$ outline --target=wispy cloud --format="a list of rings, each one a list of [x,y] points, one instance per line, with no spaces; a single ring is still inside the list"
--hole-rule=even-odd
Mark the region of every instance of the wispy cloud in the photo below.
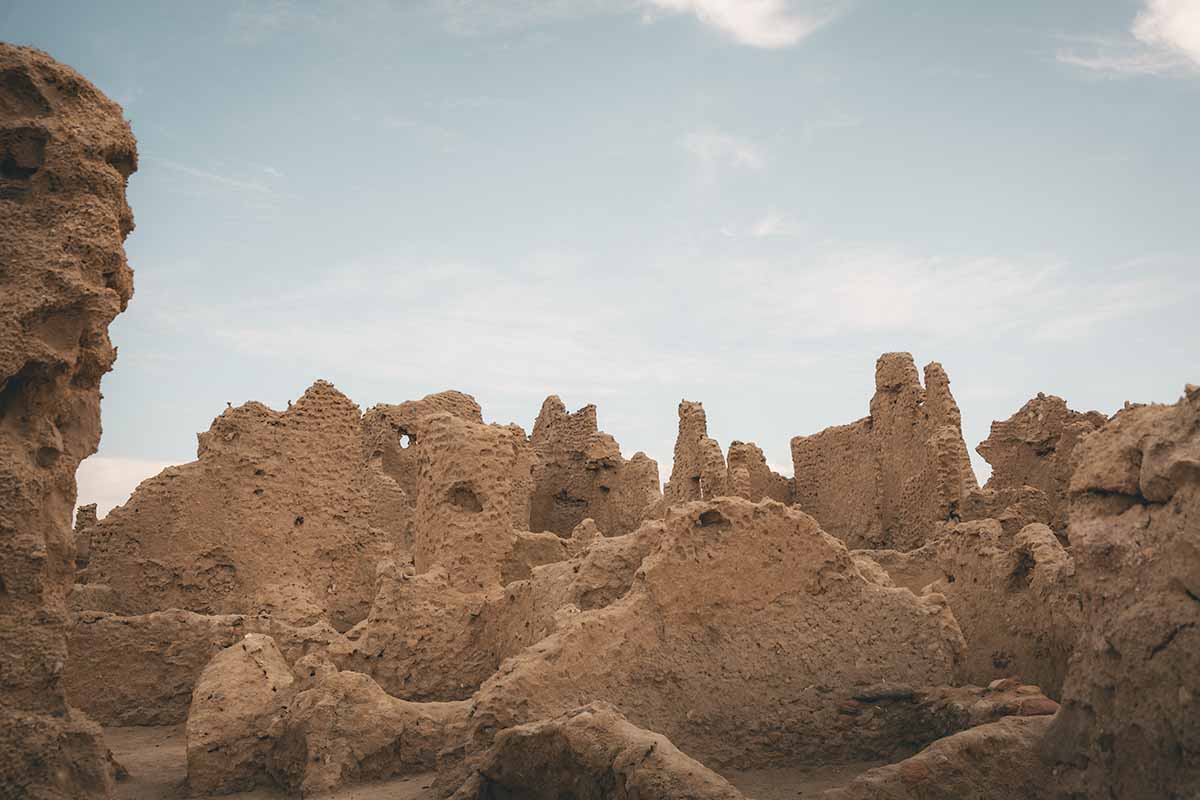
[[[701,22],[717,29],[730,36],[739,43],[757,48],[784,48],[799,43],[833,20],[844,7],[844,3],[830,1],[818,2],[799,0],[649,0],[650,7],[676,13],[691,13]]]
[[[707,181],[714,180],[718,168],[729,167],[754,171],[761,171],[766,167],[767,161],[764,153],[757,145],[746,139],[713,129],[705,129],[691,132],[682,139],[682,147],[693,159],[699,168],[701,177]]]
[[[241,192],[246,192],[265,195],[279,195],[277,191],[262,182],[237,178],[203,169],[165,158],[149,155],[144,159],[165,168],[216,185]],[[266,168],[262,170],[271,174]]]
[[[102,517],[113,508],[126,502],[132,492],[140,482],[159,473],[171,463],[147,459],[94,455],[81,462],[76,475],[78,486],[78,505],[96,503],[98,514]]]
[[[1115,76],[1169,76],[1200,75],[1200,0],[1146,0],[1144,7],[1134,19],[1127,35],[1100,37],[1074,36],[1065,38],[1071,43],[1057,50],[1056,59],[1061,63],[1100,74]]]

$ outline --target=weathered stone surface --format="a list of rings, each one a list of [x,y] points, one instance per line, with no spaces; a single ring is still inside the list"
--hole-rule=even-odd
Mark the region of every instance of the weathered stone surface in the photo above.
[[[696,500],[709,499],[728,494],[727,487],[727,468],[719,443],[708,436],[706,416],[701,402],[682,400],[678,409],[679,422],[671,477],[664,489],[665,506],[670,506]]]
[[[892,747],[872,736],[876,729],[836,712],[837,703],[878,684],[936,685],[950,683],[963,647],[961,633],[942,601],[868,583],[860,576],[844,546],[821,531],[811,517],[770,500],[755,505],[736,497],[672,508],[659,544],[645,559],[625,597],[607,607],[562,618],[557,631],[506,662],[475,696],[475,734],[554,716],[588,701],[603,700],[619,708],[633,723],[665,735],[692,756],[713,764],[747,764],[784,757],[852,757]]]
[[[1099,412],[1080,413],[1069,409],[1062,398],[1040,393],[1007,420],[993,422],[989,436],[976,449],[992,466],[992,474],[985,486],[986,490],[1018,490],[1027,485],[1042,491],[1046,496],[1048,519],[1032,520],[1044,522],[1057,532],[1066,529],[1068,504],[1067,491],[1073,469],[1072,453],[1082,439],[1105,424],[1107,418]]]
[[[308,654],[345,646],[345,640],[326,622],[298,628],[268,617],[248,617],[241,615],[205,615],[175,609],[143,615],[126,616],[88,611],[78,614],[70,631],[69,654],[64,678],[69,700],[105,725],[168,725],[184,721],[199,675],[214,656],[251,633],[270,634],[289,664]]]
[[[760,447],[753,443],[735,441],[730,444],[727,461],[728,471],[727,490],[731,495],[739,496],[754,502],[767,498],[786,504],[791,504],[794,500],[794,481],[777,474],[770,469]]]
[[[389,696],[367,675],[344,671],[331,676],[293,698],[280,724],[281,735],[273,742],[268,768],[273,778],[295,796],[310,797],[348,783],[430,770],[435,766],[438,752],[462,739],[470,703],[412,703]]]
[[[678,750],[666,737],[634,726],[609,704],[597,702],[565,713],[553,719],[510,728],[500,733],[476,774],[454,794],[455,800],[486,800],[497,797],[516,797],[551,800],[566,797],[594,800],[617,797],[642,798],[691,798],[695,800],[739,800],[743,797],[728,781]]]
[[[868,771],[845,786],[821,793],[822,800],[963,800],[968,797],[983,800],[1036,800],[1055,797],[1054,778],[1038,759],[1037,746],[1049,727],[1052,718],[1048,716],[1010,716],[993,723],[975,727],[937,741],[915,756],[900,762]]]
[[[240,641],[218,653],[204,669],[195,687],[186,724],[188,786],[194,793],[223,793],[250,788],[267,780],[266,766],[273,733],[279,733],[279,717],[291,696],[294,680],[291,670],[271,638],[260,634],[249,634]]]
[[[995,679],[1014,675],[1042,687],[1051,697],[1058,697],[1080,629],[1082,613],[1073,560],[1048,527],[1036,522],[1012,534],[994,519],[943,525],[939,536],[920,548],[909,552],[857,550],[852,555],[869,564],[860,564],[860,571],[872,572],[872,564],[884,570],[891,581],[918,594],[930,592],[944,596],[962,631],[968,645],[959,679],[982,686]]]
[[[319,604],[336,627],[343,630],[365,617],[374,593],[374,565],[394,551],[400,534],[370,527],[369,475],[362,456],[362,426],[358,408],[330,384],[319,380],[282,413],[255,402],[225,410],[199,439],[198,460],[166,471],[142,483],[125,505],[113,510],[93,530],[90,580],[111,584],[125,600],[124,614],[139,614],[174,607],[206,614],[252,612],[255,595],[269,585],[298,584]]]
[[[501,569],[513,550],[512,508],[517,470],[528,442],[518,426],[481,425],[444,412],[424,417],[425,432],[418,448],[417,508],[413,556],[417,573],[423,573],[438,565],[444,567],[450,584],[463,591],[484,591],[502,586]]]
[[[501,584],[507,585],[515,581],[529,579],[533,568],[545,564],[566,560],[570,556],[569,542],[556,534],[547,532],[533,533],[522,531],[514,531],[512,550],[501,568]]]
[[[1073,655],[1063,693],[1063,707],[1045,741],[1045,756],[1057,765],[1064,794],[1094,797],[1148,798],[1191,797],[1200,789],[1200,725],[1196,724],[1200,702],[1200,387],[1189,386],[1179,403],[1127,408],[1077,446],[1077,467],[1071,479],[1069,535],[1084,606],[1083,632]]]
[[[93,503],[79,506],[76,512],[74,531],[75,551],[75,561],[77,570],[85,568],[90,557],[90,547],[91,529],[97,522],[97,504]]]
[[[961,415],[949,389],[949,379],[936,361],[925,367],[925,384],[922,388],[910,353],[886,353],[876,363],[876,388],[868,417],[851,424],[830,428],[814,435],[794,437],[792,444],[796,504],[816,518],[825,529],[852,547],[909,550],[923,544],[937,522],[958,519],[966,495],[977,486],[961,431]]]
[[[66,649],[67,597],[74,582],[76,549],[71,525],[78,463],[96,451],[100,438],[100,381],[117,356],[106,329],[132,295],[132,272],[127,265],[122,243],[134,225],[125,197],[126,180],[138,164],[135,141],[120,108],[77,73],[37,50],[0,43],[0,300],[0,731],[0,763],[5,764],[5,786],[33,797],[83,797],[104,794],[111,782],[110,767],[92,725],[68,710],[62,678]]]
[[[648,511],[661,497],[657,463],[640,452],[626,461],[613,437],[598,430],[595,405],[588,405],[569,415],[558,396],[550,396],[545,401],[533,428],[531,439],[536,456],[533,472],[533,493],[530,511],[530,529],[536,531],[550,531],[566,537],[584,518],[591,518],[607,536],[622,535],[635,529]]]

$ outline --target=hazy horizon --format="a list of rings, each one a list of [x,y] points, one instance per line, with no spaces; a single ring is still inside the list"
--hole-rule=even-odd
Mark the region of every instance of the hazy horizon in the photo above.
[[[454,388],[476,396],[487,420],[530,427],[546,395],[558,394],[572,411],[591,402],[626,456],[645,450],[669,477],[679,399],[704,401],[713,438],[758,442],[776,470],[791,475],[789,439],[866,416],[878,354],[899,350],[946,367],[981,483],[987,466],[973,451],[994,420],[1007,418],[1038,392],[1062,396],[1073,409],[1113,413],[1125,402],[1173,402],[1197,376],[1196,309],[1200,278],[1200,1],[1188,0],[1021,2],[991,6],[872,0],[615,0],[216,3],[197,8],[132,1],[119,6],[0,0],[0,40],[35,46],[75,68],[123,105],[139,141],[140,165],[127,192],[138,225],[126,243],[136,296],[110,330],[121,354],[105,381],[101,451],[81,466],[79,503],[121,503],[139,480],[195,457],[195,439],[225,407],[256,399],[280,410],[318,378],[329,380],[363,409]]]

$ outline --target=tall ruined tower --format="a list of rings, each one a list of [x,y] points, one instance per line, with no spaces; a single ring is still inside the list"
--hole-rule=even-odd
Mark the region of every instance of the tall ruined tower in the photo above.
[[[132,297],[132,273],[126,263],[122,244],[134,225],[125,197],[126,178],[136,169],[136,144],[121,109],[81,76],[37,50],[0,44],[0,786],[14,787],[18,796],[55,797],[105,796],[112,786],[111,768],[97,727],[67,705],[61,679],[66,658],[67,595],[73,582],[75,556],[72,529],[78,463],[97,449],[100,437],[100,379],[111,367],[116,355],[106,328]]]

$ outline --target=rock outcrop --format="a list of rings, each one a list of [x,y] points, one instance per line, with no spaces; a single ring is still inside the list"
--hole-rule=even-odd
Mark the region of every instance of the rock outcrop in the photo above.
[[[189,788],[198,794],[225,793],[250,788],[268,780],[266,769],[272,743],[272,733],[279,730],[279,717],[290,698],[295,680],[291,671],[271,637],[251,633],[240,641],[218,653],[205,667],[196,685],[187,719],[187,767]]]
[[[1082,438],[1106,424],[1106,417],[1098,412],[1081,413],[1069,409],[1062,398],[1040,393],[1007,420],[992,422],[989,436],[976,449],[992,466],[992,472],[983,492],[999,492],[1020,490],[1024,487],[1033,487],[1045,494],[1048,518],[1042,520],[1058,533],[1067,527],[1068,489],[1073,469],[1072,454]]]
[[[650,508],[661,499],[657,463],[640,451],[626,461],[613,437],[598,430],[595,405],[588,405],[569,415],[558,396],[550,396],[545,401],[533,428],[531,439],[536,456],[533,472],[533,493],[530,508],[530,530],[550,531],[566,537],[585,519],[590,518],[606,536],[622,535],[636,529]]]
[[[723,778],[678,750],[666,737],[634,726],[609,704],[599,702],[567,712],[554,719],[513,727],[501,732],[474,776],[455,793],[454,800],[487,800],[498,797],[520,797],[532,800],[557,800],[564,797],[594,800],[616,797],[641,798],[689,798],[693,800],[741,800],[743,796]]]
[[[296,583],[318,604],[341,631],[364,618],[374,595],[375,563],[393,554],[403,533],[371,527],[371,475],[364,462],[359,408],[330,384],[319,380],[285,411],[277,412],[255,401],[224,411],[199,438],[198,461],[170,468],[141,484],[126,504],[113,510],[93,530],[89,581],[111,585],[124,601],[124,614],[140,614],[178,607],[203,614],[248,613],[264,587]]]
[[[642,563],[627,594],[608,607],[561,617],[556,631],[506,662],[475,696],[475,740],[495,730],[557,715],[594,699],[612,703],[636,725],[666,735],[687,754],[710,764],[752,764],[779,758],[854,757],[891,749],[879,726],[837,713],[838,704],[881,684],[934,685],[951,683],[964,644],[957,625],[939,598],[917,598],[908,591],[884,588],[862,579],[842,544],[822,532],[811,517],[770,500],[755,505],[736,497],[673,507],[660,540]]]
[[[786,504],[791,504],[794,500],[794,481],[771,470],[761,449],[754,443],[735,441],[730,444],[727,461],[728,478],[726,485],[728,493],[733,496],[739,496],[754,502],[767,498]]]
[[[1200,707],[1200,387],[1188,385],[1184,399],[1171,406],[1154,405],[1127,408],[1077,446],[1077,465],[1071,480],[1069,537],[1083,597],[1084,619],[1063,692],[1063,708],[1044,741],[1044,756],[1056,765],[1063,795],[1130,798],[1181,798],[1194,796],[1200,787],[1200,726],[1196,722]]]
[[[829,428],[812,436],[796,436],[791,443],[796,503],[819,521],[823,528],[852,547],[863,548],[910,550],[924,544],[938,522],[958,519],[965,498],[977,485],[961,430],[961,417],[942,367],[935,362],[926,366],[923,388],[910,353],[886,353],[876,361],[875,388],[869,416],[851,424]]]
[[[701,403],[684,400],[678,406],[678,432],[674,450],[673,466],[670,479],[664,488],[664,500],[667,507],[692,501],[710,499],[727,495],[727,467],[719,443],[708,436],[706,415]]]
[[[136,143],[119,107],[78,74],[38,50],[0,44],[0,272],[0,731],[0,784],[15,794],[41,798],[103,796],[112,786],[112,769],[94,726],[68,706],[62,679],[66,658],[67,597],[73,585],[76,553],[71,521],[76,495],[76,470],[80,461],[96,451],[100,438],[100,381],[116,359],[107,328],[132,295],[132,274],[122,246],[134,223],[125,195],[126,181],[137,165]]]

